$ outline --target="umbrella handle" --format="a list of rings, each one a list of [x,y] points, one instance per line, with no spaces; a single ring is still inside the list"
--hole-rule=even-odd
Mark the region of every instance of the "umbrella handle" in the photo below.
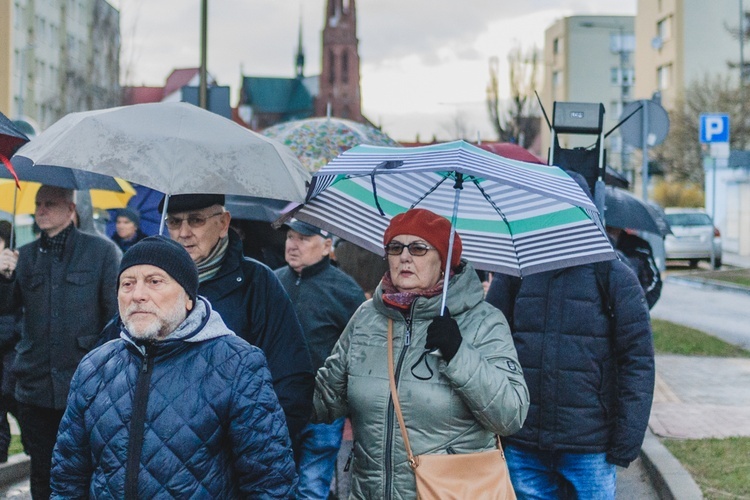
[[[454,185],[455,193],[453,209],[451,221],[451,226],[448,250],[446,258],[443,286],[442,298],[440,310],[440,315],[443,316],[445,312],[446,306],[449,278],[450,280],[450,265],[452,258],[454,244],[455,232],[460,195],[463,183],[463,174],[457,172],[456,177],[456,184]]]
[[[159,231],[159,235],[162,235],[164,231],[165,222],[166,220],[168,207],[170,196],[169,194],[165,194],[165,198],[162,212],[161,217]]]

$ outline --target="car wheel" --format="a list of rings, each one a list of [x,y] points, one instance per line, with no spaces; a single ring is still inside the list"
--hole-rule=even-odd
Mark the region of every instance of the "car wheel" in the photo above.
[[[715,259],[713,268],[716,269],[717,269],[721,268],[722,264],[722,260],[720,259]]]
[[[698,259],[690,259],[689,262],[689,268],[693,269],[697,268],[699,261]]]

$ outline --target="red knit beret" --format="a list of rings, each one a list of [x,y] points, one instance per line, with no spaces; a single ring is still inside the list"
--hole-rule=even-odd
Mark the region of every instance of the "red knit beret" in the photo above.
[[[445,270],[445,260],[448,252],[451,224],[449,220],[428,210],[415,208],[394,217],[384,234],[383,242],[385,246],[397,235],[412,235],[417,236],[425,240],[438,251],[441,262],[441,269]],[[451,270],[459,264],[462,251],[462,241],[457,231],[454,237],[454,244],[451,262]]]

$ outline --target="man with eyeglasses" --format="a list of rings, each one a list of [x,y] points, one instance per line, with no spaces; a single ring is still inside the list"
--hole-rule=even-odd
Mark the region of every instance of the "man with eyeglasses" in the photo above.
[[[323,365],[350,319],[365,298],[363,290],[352,278],[331,264],[329,256],[332,246],[332,234],[308,223],[294,219],[283,225],[287,230],[285,246],[285,259],[288,265],[274,271],[290,296],[302,325],[309,347],[315,372]],[[299,443],[297,499],[327,499],[341,442],[345,418],[341,417],[330,424],[308,424],[302,431]]]
[[[237,233],[230,229],[231,214],[224,208],[225,196],[210,194],[171,195],[168,199],[166,224],[170,237],[184,247],[197,267],[199,278],[198,294],[206,298],[220,315],[230,330],[262,350],[266,356],[275,391],[284,410],[293,447],[297,451],[297,436],[309,420],[314,380],[309,351],[301,326],[288,295],[271,269],[259,262],[244,256],[242,243]],[[103,340],[117,335],[115,325],[109,325]],[[158,209],[163,210],[163,199]]]

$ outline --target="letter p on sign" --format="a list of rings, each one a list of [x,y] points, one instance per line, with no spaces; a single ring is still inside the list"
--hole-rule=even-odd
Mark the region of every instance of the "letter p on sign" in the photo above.
[[[700,143],[729,143],[729,118],[728,114],[700,114]]]

